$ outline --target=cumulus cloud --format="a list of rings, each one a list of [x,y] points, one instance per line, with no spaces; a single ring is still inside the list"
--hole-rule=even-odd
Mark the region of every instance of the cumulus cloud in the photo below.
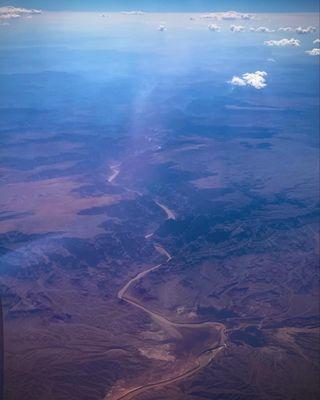
[[[297,27],[296,29],[296,33],[299,34],[307,34],[316,32],[316,27],[313,26],[309,26],[305,28],[301,27]]]
[[[320,44],[320,39],[318,38],[317,40],[316,38],[313,42],[313,44]]]
[[[0,20],[4,20],[11,19],[20,18],[20,15],[16,14],[0,14]]]
[[[211,31],[215,32],[219,32],[221,30],[220,26],[219,26],[215,24],[210,24],[209,26],[208,24],[208,29]]]
[[[254,19],[254,15],[250,14],[240,13],[236,11],[226,11],[228,12],[212,13],[201,16],[203,17],[200,18],[209,19],[228,20],[249,20]]]
[[[245,14],[234,11],[226,11],[228,12],[220,13],[219,12],[220,19],[225,20],[249,20],[254,19],[254,16],[250,14]]]
[[[135,10],[131,11],[122,11],[122,14],[125,15],[144,15],[145,13],[145,12],[138,10]]]
[[[158,31],[164,32],[163,31],[167,30],[167,27],[166,26],[161,24],[160,26],[159,24]]]
[[[231,31],[234,32],[243,32],[245,31],[245,27],[241,25],[231,25],[230,28]]]
[[[233,76],[233,77],[229,83],[234,86],[239,86],[243,87],[248,86],[254,87],[254,88],[259,90],[264,88],[267,86],[265,77],[266,79],[267,73],[264,71],[255,71],[257,72],[243,74],[241,77],[237,76]]]
[[[276,61],[276,60],[272,58],[268,58],[267,61],[270,62],[275,63]]]
[[[29,9],[17,7],[9,6],[3,6],[5,7],[0,7],[0,20],[4,20],[15,19],[30,16],[36,14],[41,14],[42,12],[41,10],[35,9]]]
[[[250,31],[254,32],[263,33],[272,33],[276,31],[263,26],[259,26],[261,27],[253,28],[255,27],[250,28]]]
[[[282,47],[289,46],[298,47],[302,44],[301,43],[299,40],[292,38],[290,39],[272,40],[264,41],[264,44],[268,46],[275,46]]]
[[[320,56],[320,50],[319,48],[315,48],[313,49],[305,52],[309,55],[312,56]]]
[[[278,30],[278,31],[283,32],[292,32],[293,30],[293,28],[291,27],[280,27]]]
[[[233,77],[229,83],[235,86],[245,86],[247,85],[244,79],[241,78],[237,76],[233,76]]]

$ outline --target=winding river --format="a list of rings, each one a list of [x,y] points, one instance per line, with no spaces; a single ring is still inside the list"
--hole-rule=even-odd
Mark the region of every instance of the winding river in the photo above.
[[[149,389],[160,388],[175,383],[193,375],[203,368],[210,364],[220,351],[227,347],[227,341],[226,328],[223,324],[208,321],[195,323],[185,323],[172,321],[168,318],[157,311],[151,310],[141,303],[136,299],[128,294],[130,286],[142,279],[151,272],[159,269],[164,265],[168,264],[172,260],[172,256],[164,247],[159,244],[154,244],[155,250],[162,255],[166,257],[166,262],[155,265],[139,273],[128,281],[117,293],[118,299],[126,302],[136,307],[146,313],[168,333],[171,337],[178,338],[182,337],[179,328],[188,328],[195,329],[204,328],[213,329],[220,333],[219,343],[216,347],[207,349],[197,356],[195,360],[195,365],[188,370],[177,374],[177,375],[169,378],[131,388],[126,389],[116,396],[111,397],[107,396],[104,400],[129,400]],[[167,207],[157,201],[154,202],[166,213],[168,219],[176,219],[175,213]],[[113,172],[108,181],[113,183],[120,172],[120,164],[111,168]],[[148,239],[152,238],[153,234],[149,234],[144,237]]]

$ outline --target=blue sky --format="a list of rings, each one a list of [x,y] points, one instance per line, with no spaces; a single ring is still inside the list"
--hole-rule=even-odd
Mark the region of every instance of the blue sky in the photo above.
[[[0,0],[0,6],[7,5],[21,6],[31,8],[40,8],[46,10],[61,10],[94,11],[106,10],[107,11],[117,11],[139,9],[152,12],[183,12],[224,11],[231,9],[239,10],[245,12],[278,12],[319,11],[319,0],[254,0],[256,1],[248,0],[93,0],[89,1],[79,0],[11,0],[4,1]]]

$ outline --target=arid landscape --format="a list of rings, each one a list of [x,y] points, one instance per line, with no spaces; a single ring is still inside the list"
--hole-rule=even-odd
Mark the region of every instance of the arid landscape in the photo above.
[[[312,170],[295,184],[297,176],[290,178],[284,169],[275,174],[262,164],[256,174],[264,178],[265,185],[246,176],[251,163],[259,164],[245,157],[249,150],[244,140],[258,148],[262,140],[245,138],[223,141],[196,136],[180,138],[174,141],[159,135],[156,146],[140,139],[141,153],[131,155],[120,151],[117,159],[107,154],[113,150],[112,143],[91,175],[84,174],[79,165],[87,152],[79,143],[73,153],[78,160],[69,173],[70,155],[60,152],[60,138],[50,137],[56,144],[53,165],[45,165],[47,158],[41,158],[24,170],[13,169],[11,157],[3,169],[6,179],[3,189],[2,207],[8,211],[2,214],[2,289],[5,314],[5,334],[7,397],[11,399],[33,399],[36,385],[38,399],[99,399],[218,398],[267,398],[276,394],[277,398],[292,398],[293,392],[315,398],[318,389],[311,383],[317,380],[318,313],[317,260],[319,250],[315,212],[316,188]],[[43,155],[43,147],[34,137],[6,143],[19,154],[19,148],[31,146]],[[278,137],[269,140],[268,158],[276,161],[282,144]],[[306,162],[313,163],[312,152]],[[293,367],[296,378],[292,381]]]
[[[319,196],[318,167],[319,77],[314,59],[303,60],[284,51],[274,62],[264,61],[274,75],[267,88],[230,88],[228,77],[242,68],[244,60],[229,60],[238,42],[226,40],[227,46],[211,52],[209,39],[204,39],[209,52],[200,60],[198,43],[181,36],[181,25],[199,20],[203,25],[183,35],[212,35],[201,16],[184,15],[165,18],[179,18],[177,31],[155,30],[149,49],[145,30],[161,18],[157,15],[137,32],[140,42],[115,30],[105,33],[105,16],[91,14],[85,29],[82,16],[47,14],[39,17],[36,28],[46,36],[34,44],[34,32],[21,25],[16,35],[9,30],[0,45],[3,62],[0,71],[1,94],[0,123],[1,180],[0,185],[0,283],[3,317],[4,372],[3,373],[4,400],[316,400],[320,394],[319,369]],[[256,54],[241,46],[249,65],[275,55],[258,43]],[[121,22],[142,17],[125,13],[118,17]],[[283,71],[291,71],[295,86],[287,76],[283,82]],[[112,41],[104,49],[106,37]],[[83,31],[87,35],[79,45]]]

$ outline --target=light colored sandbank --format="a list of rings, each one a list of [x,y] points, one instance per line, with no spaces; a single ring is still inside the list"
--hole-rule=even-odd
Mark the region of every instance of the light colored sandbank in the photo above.
[[[108,179],[109,184],[110,183],[113,183],[119,174],[120,172],[120,164],[117,164],[110,166],[110,168],[112,172],[112,173]]]
[[[166,213],[167,217],[167,219],[169,219],[176,220],[176,216],[174,212],[166,206],[161,203],[157,201],[154,202]]]

